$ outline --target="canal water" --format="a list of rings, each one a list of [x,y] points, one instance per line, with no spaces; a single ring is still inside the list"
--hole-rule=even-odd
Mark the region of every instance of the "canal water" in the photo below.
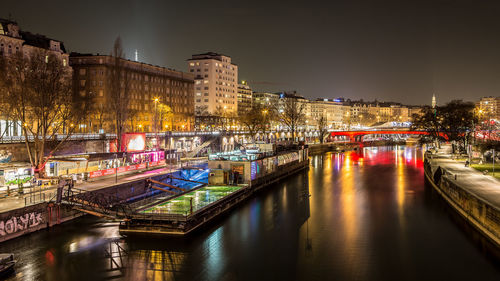
[[[117,276],[120,280],[380,280],[500,280],[500,259],[494,248],[464,221],[425,183],[422,164],[423,150],[413,147],[396,146],[392,147],[366,147],[350,152],[325,154],[312,157],[309,171],[294,175],[249,199],[230,213],[187,239],[120,239],[116,225],[90,217],[86,217],[52,229],[0,244],[0,252],[14,252],[19,260],[15,275],[8,280],[100,280]]]

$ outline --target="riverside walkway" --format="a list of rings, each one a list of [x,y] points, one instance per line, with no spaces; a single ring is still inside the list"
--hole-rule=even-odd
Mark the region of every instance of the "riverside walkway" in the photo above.
[[[116,185],[151,177],[154,176],[163,174],[177,172],[180,168],[179,164],[170,166],[168,165],[164,167],[127,173],[127,174],[120,175],[116,178],[113,176],[92,181],[75,184],[75,188],[86,191],[92,191],[101,189]],[[28,205],[42,202],[50,200],[55,195],[57,187],[52,185],[51,187],[43,189],[33,188],[32,192],[21,195],[13,195],[0,199],[0,213],[22,208]]]
[[[433,169],[439,166],[452,175],[451,181],[479,199],[485,202],[499,210],[500,210],[500,181],[491,176],[482,173],[470,167],[465,167],[465,161],[461,161],[453,160],[451,154],[451,146],[443,146],[438,152],[432,155],[431,165]]]

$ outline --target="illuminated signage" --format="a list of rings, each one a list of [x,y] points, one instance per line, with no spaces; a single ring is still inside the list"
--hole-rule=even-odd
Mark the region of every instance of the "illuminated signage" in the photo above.
[[[127,133],[122,135],[122,143],[121,145],[122,151],[133,152],[140,151],[144,151],[146,147],[146,138],[145,133]]]

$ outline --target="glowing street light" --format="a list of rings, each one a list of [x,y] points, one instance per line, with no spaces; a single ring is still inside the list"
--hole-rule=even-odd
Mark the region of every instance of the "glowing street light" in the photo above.
[[[159,102],[159,98],[158,97],[154,97],[153,102],[154,100],[154,129],[156,145],[158,146],[157,126],[157,103]]]

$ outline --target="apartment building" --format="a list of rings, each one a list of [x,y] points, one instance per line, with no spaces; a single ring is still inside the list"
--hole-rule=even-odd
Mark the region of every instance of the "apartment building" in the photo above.
[[[123,76],[126,82],[127,94],[123,97],[128,99],[128,115],[127,130],[137,132],[153,132],[155,124],[154,120],[157,118],[156,131],[188,131],[194,129],[194,78],[193,74],[139,62],[121,59],[121,64],[124,70]],[[102,119],[102,114],[106,115],[110,97],[110,81],[115,58],[107,55],[100,55],[72,53],[70,57],[70,64],[73,68],[73,85],[75,94],[83,97],[89,95],[95,97],[95,103],[96,111],[86,124],[80,124],[82,132],[114,132],[115,128],[113,122],[107,118]]]
[[[0,19],[0,56],[9,57],[21,53],[27,57],[36,51],[43,51],[55,55],[61,62],[61,67],[65,67],[68,72],[72,71],[69,65],[68,54],[65,49],[63,42],[39,34],[35,34],[21,30],[18,24],[12,20]],[[0,118],[0,135],[8,137],[13,136],[21,136],[22,134],[21,124],[14,120],[5,120],[8,118]],[[45,58],[48,59],[48,54]]]
[[[344,105],[340,102],[330,99],[318,99],[314,101],[310,101],[310,108],[311,112],[310,115],[312,120],[310,122],[312,123],[317,122],[323,116],[325,119],[326,124],[329,129],[341,129],[343,124],[345,114],[350,111],[350,107]]]
[[[243,115],[247,112],[251,110],[252,106],[252,91],[250,87],[246,81],[240,81],[242,82],[238,84],[238,100],[237,104],[238,116],[242,116]]]
[[[481,120],[486,120],[493,119],[500,120],[500,98],[498,97],[493,97],[489,96],[491,97],[484,97],[480,99],[480,100],[476,102],[476,109],[478,113]]]
[[[212,52],[192,55],[192,59],[188,59],[188,70],[194,76],[195,86],[194,95],[196,111],[199,115],[213,115],[213,114],[230,116],[238,114],[238,66],[231,61],[231,57]]]

